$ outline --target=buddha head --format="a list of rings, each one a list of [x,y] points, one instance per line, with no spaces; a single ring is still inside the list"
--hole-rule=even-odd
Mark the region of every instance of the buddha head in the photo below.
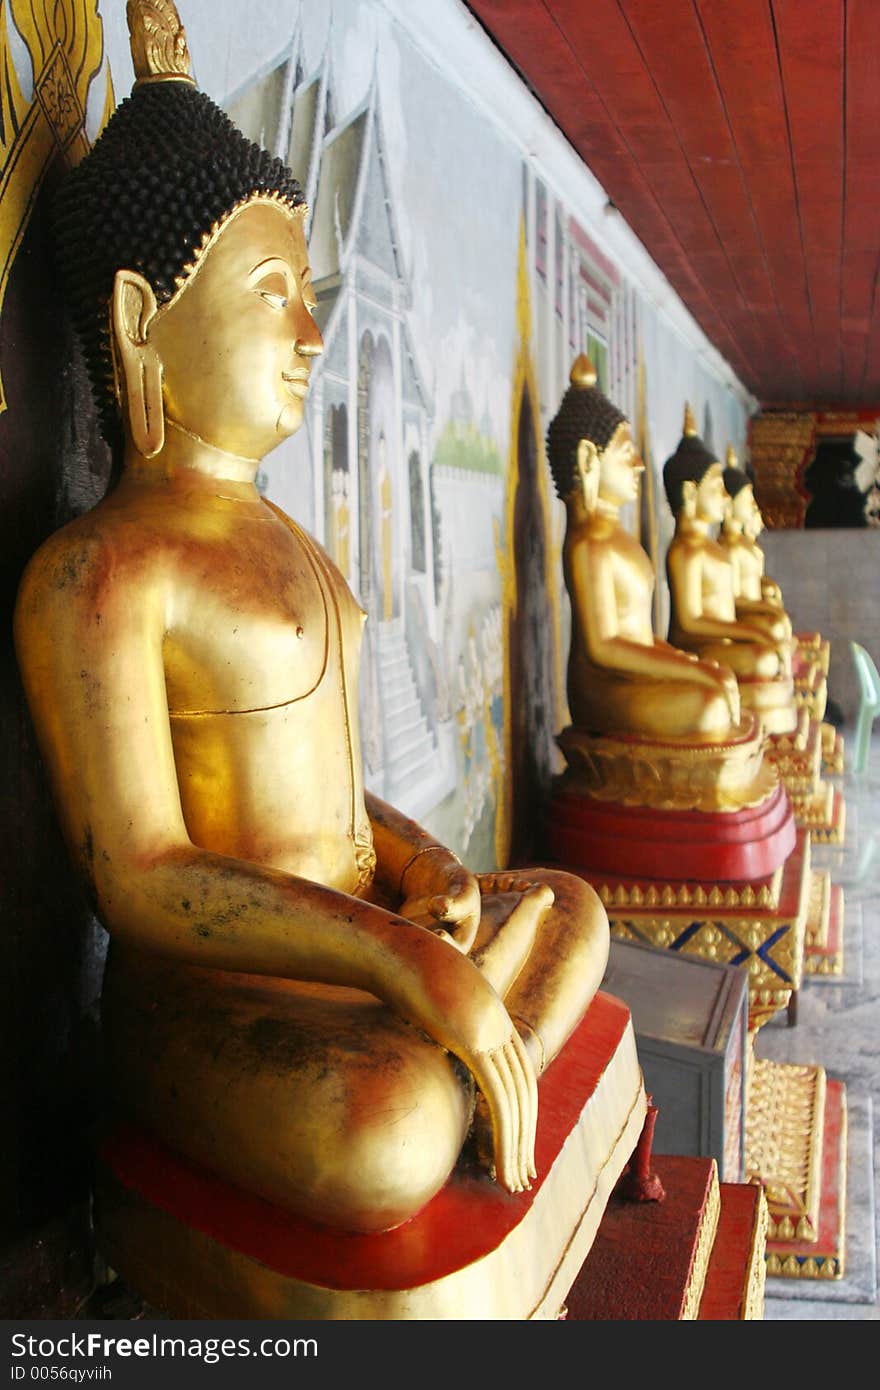
[[[630,424],[624,415],[598,388],[595,370],[587,357],[580,354],[571,368],[569,387],[547,432],[547,453],[557,493],[567,504],[573,499],[584,504],[588,512],[593,510],[600,499],[615,506],[637,498],[639,477],[645,468],[632,436]]]
[[[686,404],[682,437],[675,451],[665,463],[663,471],[664,487],[669,505],[675,517],[697,518],[710,523],[720,523],[724,518],[727,496],[724,485],[723,467],[714,454],[699,438],[690,404]]]
[[[735,528],[752,540],[756,539],[765,526],[754,493],[752,480],[746,471],[739,468],[735,451],[729,446],[723,476],[725,490],[729,498],[729,516]]]
[[[137,80],[132,95],[119,105],[91,152],[63,181],[56,204],[55,227],[58,260],[67,301],[82,342],[103,431],[117,459],[126,439],[147,459],[163,448],[167,422],[222,452],[257,461],[301,424],[312,356],[321,350],[321,337],[310,313],[313,302],[303,227],[305,200],[299,185],[282,162],[244,137],[191,79],[182,27],[170,0],[129,0],[128,15]]]

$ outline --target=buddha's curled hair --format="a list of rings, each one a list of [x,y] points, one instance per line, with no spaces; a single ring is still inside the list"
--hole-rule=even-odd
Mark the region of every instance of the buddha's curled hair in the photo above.
[[[678,516],[683,504],[685,482],[690,481],[699,484],[712,465],[719,462],[716,456],[696,434],[685,433],[682,437],[676,450],[665,463],[663,470],[663,481],[668,503],[674,516]]]
[[[564,394],[558,411],[548,427],[546,440],[547,456],[557,493],[563,500],[577,488],[577,453],[579,441],[589,439],[600,451],[607,447],[618,428],[627,421],[627,417],[595,385],[582,385],[573,381]]]
[[[737,467],[726,466],[723,474],[725,490],[732,499],[745,487],[752,485],[753,480],[749,476],[747,472]]]
[[[104,435],[115,452],[123,439],[114,388],[110,309],[115,274],[120,268],[138,272],[151,284],[159,304],[168,303],[192,269],[206,236],[239,205],[256,196],[274,198],[292,208],[304,206],[303,191],[283,162],[246,138],[212,100],[186,80],[142,84],[117,108],[93,149],[63,180],[55,202],[54,231],[56,254],[67,304],[82,342]]]

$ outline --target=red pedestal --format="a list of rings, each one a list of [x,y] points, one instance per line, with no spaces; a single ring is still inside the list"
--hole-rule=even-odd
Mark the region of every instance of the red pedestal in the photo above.
[[[560,789],[551,798],[544,826],[543,855],[588,874],[670,881],[738,882],[765,878],[774,872],[795,848],[796,824],[786,792],[781,784],[758,806],[734,812],[667,811],[607,801]]]
[[[760,1315],[763,1305],[763,1267],[766,1218],[761,1212],[762,1192],[752,1184],[715,1184],[711,1158],[655,1155],[653,1163],[667,1194],[662,1204],[630,1204],[614,1194],[592,1249],[567,1299],[567,1320],[736,1320]]]
[[[685,1310],[699,1246],[712,1194],[717,1182],[714,1159],[655,1155],[653,1165],[662,1182],[666,1195],[661,1203],[632,1203],[615,1194],[607,1208],[598,1235],[567,1300],[568,1320],[680,1320]]]
[[[759,1259],[763,1265],[765,1258],[761,1242],[766,1231],[766,1217],[760,1223],[759,1206],[763,1199],[762,1190],[758,1184],[731,1184],[721,1183],[721,1205],[718,1226],[699,1311],[699,1320],[741,1320],[753,1314],[749,1306],[751,1293],[749,1276]],[[755,1271],[759,1288],[756,1303],[763,1305],[763,1271]]]

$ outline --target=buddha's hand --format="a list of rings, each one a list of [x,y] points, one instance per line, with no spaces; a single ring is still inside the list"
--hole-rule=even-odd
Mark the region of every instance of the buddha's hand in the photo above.
[[[472,1075],[490,1113],[494,1177],[509,1192],[523,1191],[536,1175],[534,1152],[538,1103],[537,1084],[534,1067],[502,999],[470,960],[448,945],[432,940],[420,949],[416,976],[409,971],[403,958],[394,977],[398,989],[412,983],[403,1012],[417,1026],[456,1056]]]
[[[438,846],[416,856],[404,872],[401,886],[405,897],[398,911],[399,915],[444,937],[465,954],[469,952],[475,939],[480,920],[481,896],[477,879],[448,849]]]

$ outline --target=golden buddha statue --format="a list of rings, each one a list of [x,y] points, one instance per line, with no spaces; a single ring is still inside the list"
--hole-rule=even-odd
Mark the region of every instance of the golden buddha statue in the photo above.
[[[572,607],[572,636],[568,672],[568,701],[573,724],[583,730],[657,738],[710,736],[716,739],[730,734],[741,718],[736,677],[716,660],[701,660],[654,635],[652,627],[653,566],[641,545],[621,526],[621,507],[637,498],[639,475],[645,470],[626,418],[597,387],[595,370],[584,355],[573,364],[569,388],[548,430],[547,449],[556,489],[566,506],[566,530],[563,551],[564,576]]]
[[[136,0],[128,0],[139,82],[61,189],[56,222],[60,266],[106,433],[121,466],[118,482],[99,504],[52,536],[33,557],[21,582],[14,628],[23,681],[67,841],[111,937],[101,1012],[115,1102],[176,1151],[278,1206],[341,1230],[384,1231],[414,1215],[447,1182],[477,1115],[477,1152],[507,1192],[523,1191],[535,1175],[537,1079],[579,1024],[603,977],[609,945],[608,919],[594,891],[579,879],[551,869],[475,876],[424,830],[364,790],[357,714],[358,660],[365,614],[321,546],[255,488],[261,459],[302,424],[312,362],[321,351],[303,224],[306,203],[289,169],[243,137],[190,78],[181,29],[169,45],[152,41]]]
[[[736,573],[728,550],[716,538],[715,530],[724,520],[728,504],[722,464],[698,437],[690,406],[686,407],[683,435],[676,450],[664,465],[664,487],[676,524],[666,561],[671,605],[669,640],[703,658],[720,661],[736,673],[743,705],[759,715],[769,733],[788,733],[797,723],[791,671],[792,642],[777,610],[737,612]]]
[[[719,540],[728,553],[733,566],[736,615],[747,618],[753,614],[770,619],[770,633],[779,641],[791,642],[792,625],[783,605],[780,587],[764,575],[765,562],[763,552],[756,541],[763,528],[763,519],[754,495],[753,484],[747,473],[738,467],[736,451],[729,445],[723,475],[724,485],[728,498]]]
[[[654,635],[652,624],[653,565],[643,548],[621,523],[621,508],[636,499],[643,466],[626,416],[597,388],[595,370],[584,355],[572,367],[569,386],[547,433],[547,453],[556,488],[567,509],[562,568],[573,614],[567,692],[572,724],[558,738],[571,770],[591,794],[715,810],[743,804],[767,794],[769,775],[762,765],[762,738],[754,718],[741,716],[739,687],[732,671],[715,658],[702,658]]]
[[[754,493],[752,479],[739,467],[735,451],[729,445],[727,453],[724,481],[729,500],[719,540],[729,553],[734,569],[737,615],[763,614],[775,622],[774,631],[792,646],[792,669],[796,703],[819,722],[824,717],[827,699],[827,680],[830,652],[828,643],[823,641],[818,633],[793,633],[791,620],[785,609],[781,587],[765,574],[765,556],[757,540],[764,529],[764,521]],[[833,766],[836,733],[830,729],[823,731],[823,742],[831,744],[832,770],[840,770]]]

